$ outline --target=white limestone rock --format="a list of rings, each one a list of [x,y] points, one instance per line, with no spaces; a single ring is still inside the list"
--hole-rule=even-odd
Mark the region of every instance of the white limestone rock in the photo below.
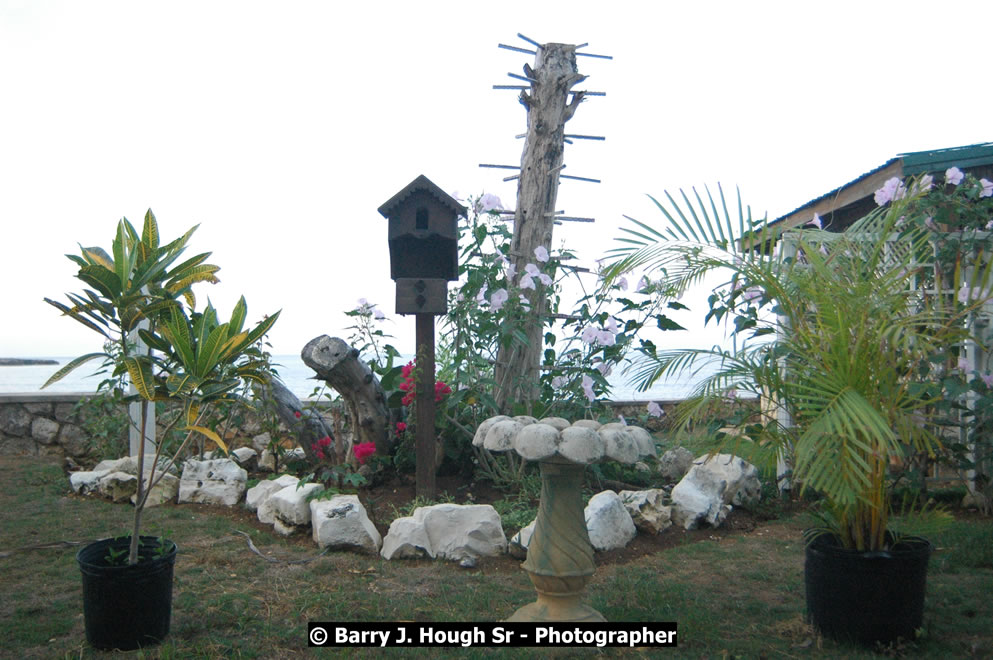
[[[659,459],[658,470],[667,483],[677,483],[683,478],[693,465],[694,459],[693,453],[682,447],[676,447],[663,453]]]
[[[417,508],[412,516],[393,521],[382,546],[381,555],[386,559],[424,555],[429,557],[458,561],[485,556],[495,556],[506,552],[507,544],[499,515],[491,505],[460,505],[447,503]]]
[[[697,459],[692,468],[672,490],[673,520],[687,529],[694,529],[703,522],[716,527],[721,525],[733,506],[741,505],[746,507],[759,501],[761,489],[757,468],[738,457],[728,454],[719,454],[712,457],[705,455]]]
[[[382,545],[382,537],[370,519],[364,507],[359,500],[357,495],[339,495],[327,500],[314,500],[310,502],[313,537],[320,548],[351,548],[374,554],[378,553]]]
[[[247,472],[230,459],[216,459],[205,461],[190,460],[185,463],[179,486],[178,500],[180,503],[189,502],[230,506],[236,505],[240,501],[246,490]]]
[[[619,495],[613,491],[604,491],[592,497],[586,507],[584,513],[591,544],[595,550],[604,551],[616,549],[624,547],[634,539],[637,533],[634,523]]]
[[[726,482],[710,472],[704,471],[696,472],[696,465],[672,490],[672,521],[688,530],[697,529],[702,522],[715,527],[720,526],[731,510],[730,506],[723,503],[722,494],[726,488]]]
[[[252,446],[260,456],[265,450],[267,450],[271,442],[271,435],[267,432],[252,437]]]
[[[110,459],[101,461],[94,467],[93,472],[103,471],[108,472],[120,471],[135,475],[137,474],[137,462],[136,457],[126,456],[119,459]]]
[[[101,495],[110,499],[115,502],[126,502],[137,492],[137,476],[121,471],[114,471],[107,473],[98,480],[96,491]]]
[[[427,534],[427,530],[421,519],[410,516],[395,519],[390,526],[381,548],[380,554],[385,560],[402,559],[434,558],[431,542]]]
[[[700,469],[705,469],[716,474],[727,482],[727,486],[723,496],[723,503],[747,508],[758,503],[761,498],[761,483],[758,477],[759,473],[757,468],[740,457],[729,454],[719,454],[712,456],[704,455],[694,460],[694,465]]]
[[[112,472],[112,470],[103,469],[105,470],[79,471],[70,473],[69,478],[71,488],[76,494],[85,495],[96,492],[98,484],[101,478]]]
[[[176,501],[178,495],[180,479],[171,473],[167,473],[163,474],[157,470],[153,478],[157,482],[151,490],[146,499],[145,506],[150,507],[158,506]],[[145,488],[149,488],[150,478],[150,470],[146,470],[145,475]],[[137,497],[137,492],[129,498],[132,504],[136,503]]]
[[[518,559],[522,560],[526,559],[528,548],[535,528],[536,520],[534,518],[528,525],[521,529],[512,537],[508,543],[508,553]]]
[[[665,504],[666,496],[662,489],[650,489],[638,491],[621,491],[619,495],[625,507],[630,515],[637,529],[652,534],[660,533],[672,525],[671,516],[671,507]]]
[[[274,472],[276,469],[276,456],[268,449],[264,449],[258,459],[257,464],[257,468],[259,471],[270,472]]]
[[[257,462],[258,452],[254,449],[250,447],[242,447],[231,451],[231,457],[234,461],[247,470],[252,470]]]
[[[275,479],[271,479],[263,480],[251,488],[247,489],[245,505],[249,510],[258,511],[273,494],[286,487],[291,486],[295,486],[299,480],[297,477],[290,475],[283,475]],[[271,524],[273,520],[261,520],[261,521]]]
[[[274,524],[278,522],[286,526],[302,527],[311,523],[311,509],[307,497],[313,492],[322,488],[321,484],[315,483],[308,483],[302,486],[288,486],[273,494],[269,499],[275,518]]]

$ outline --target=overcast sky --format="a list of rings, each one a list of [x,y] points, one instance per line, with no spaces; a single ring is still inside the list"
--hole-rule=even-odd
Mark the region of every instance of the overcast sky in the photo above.
[[[478,169],[479,162],[519,164],[526,115],[514,92],[492,90],[534,58],[498,48],[498,42],[523,47],[518,31],[539,42],[587,43],[586,52],[613,55],[613,61],[581,58],[578,67],[590,79],[576,88],[607,92],[582,104],[567,131],[607,136],[605,142],[578,142],[566,148],[567,173],[603,179],[603,184],[563,181],[557,206],[571,215],[596,216],[596,224],[557,227],[554,245],[564,242],[591,262],[609,248],[625,213],[650,222],[660,220],[645,194],[720,182],[732,191],[736,185],[756,213],[777,217],[903,152],[992,141],[989,30],[993,5],[987,2],[577,2],[213,2],[60,2],[0,0],[0,270],[4,294],[0,356],[72,356],[100,348],[99,338],[41,301],[79,288],[73,264],[63,256],[81,244],[109,247],[117,220],[124,215],[137,225],[151,206],[167,239],[200,222],[190,250],[212,252],[222,283],[200,288],[226,316],[241,293],[247,297],[250,318],[284,310],[270,337],[276,354],[295,353],[320,333],[345,336],[345,312],[365,297],[389,314],[398,348],[413,350],[414,319],[393,315],[394,285],[390,278],[385,224],[375,209],[419,174],[462,194],[496,193],[512,209],[517,182],[502,183],[503,171]]]

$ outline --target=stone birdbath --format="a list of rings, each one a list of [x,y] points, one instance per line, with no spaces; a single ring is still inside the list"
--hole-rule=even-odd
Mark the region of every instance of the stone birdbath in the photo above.
[[[586,587],[594,572],[593,551],[586,525],[581,489],[585,467],[591,463],[612,460],[631,464],[655,453],[654,441],[646,429],[617,423],[602,425],[592,420],[581,420],[573,423],[561,418],[545,418],[497,416],[486,420],[478,427],[472,445],[496,452],[514,451],[524,459],[539,462],[542,480],[540,503],[534,529],[522,567],[528,574],[537,592],[537,600],[517,610],[508,620],[512,622],[602,622],[606,619],[596,610],[582,602]]]

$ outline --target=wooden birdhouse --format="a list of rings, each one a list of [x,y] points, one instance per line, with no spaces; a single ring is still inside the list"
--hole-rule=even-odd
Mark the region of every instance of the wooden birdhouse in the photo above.
[[[447,310],[447,282],[458,280],[458,218],[466,213],[466,208],[421,174],[377,210],[388,220],[388,239],[391,267],[391,278],[397,282],[397,314],[415,313],[442,314]]]

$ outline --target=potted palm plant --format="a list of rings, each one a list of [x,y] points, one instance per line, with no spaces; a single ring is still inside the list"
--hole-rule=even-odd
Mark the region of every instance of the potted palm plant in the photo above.
[[[742,214],[733,223],[720,197],[724,216],[711,218],[704,204],[684,212],[671,196],[673,213],[660,204],[670,224],[661,232],[639,221],[628,233],[607,276],[642,268],[665,274],[661,288],[676,297],[710,273],[722,273],[729,278],[710,295],[708,318],[733,320],[734,349],[643,351],[634,371],[641,386],[646,387],[664,374],[697,368],[706,361],[717,367],[679,412],[683,424],[702,420],[729,390],[754,393],[775,407],[761,419],[750,418],[733,420],[735,451],[761,461],[789,463],[793,483],[822,494],[825,504],[824,526],[807,533],[805,580],[810,621],[826,635],[871,643],[913,637],[922,622],[926,569],[931,546],[925,539],[899,535],[890,523],[889,467],[911,451],[934,453],[942,444],[929,419],[942,392],[933,375],[950,348],[967,339],[964,318],[970,309],[940,294],[922,295],[916,284],[933,252],[922,218],[914,218],[915,201],[926,191],[911,184],[908,195],[873,213],[842,234],[830,234],[815,228],[783,234]],[[990,265],[976,262],[975,278],[990,282]]]
[[[228,321],[221,324],[211,304],[198,313],[192,286],[199,282],[216,282],[217,266],[205,263],[210,253],[203,253],[177,263],[196,227],[172,242],[160,243],[157,221],[149,209],[140,235],[126,218],[119,221],[110,254],[97,247],[81,248],[81,255],[67,255],[79,268],[76,277],[86,286],[81,293],[68,293],[69,305],[46,298],[47,303],[104,337],[106,350],[79,356],[60,369],[44,385],[49,386],[86,362],[101,359],[113,368],[114,377],[126,376],[137,392],[126,399],[140,402],[140,414],[130,423],[138,425],[139,437],[144,439],[155,402],[170,402],[179,412],[154,445],[154,457],[146,456],[146,441],[139,442],[137,461],[137,490],[130,536],[100,540],[81,549],[77,557],[83,577],[84,614],[88,641],[95,647],[129,649],[159,642],[168,632],[171,613],[172,574],[177,548],[172,540],[141,535],[142,514],[150,492],[181,455],[196,433],[208,437],[226,452],[224,440],[201,423],[210,405],[233,392],[244,379],[267,380],[263,361],[253,359],[253,344],[270,329],[278,317],[278,311],[248,330],[243,329],[248,308],[241,297]],[[173,427],[181,432],[175,446],[167,446]],[[138,338],[157,353],[138,349]]]

